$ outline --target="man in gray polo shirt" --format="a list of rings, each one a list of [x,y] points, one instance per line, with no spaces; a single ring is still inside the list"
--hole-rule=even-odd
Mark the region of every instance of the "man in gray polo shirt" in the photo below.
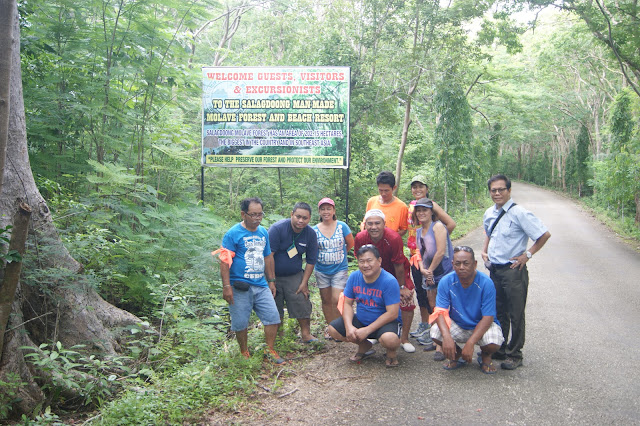
[[[483,218],[485,236],[482,257],[490,271],[490,275],[496,288],[496,297],[497,317],[502,327],[504,342],[499,351],[494,354],[492,358],[504,360],[501,365],[502,369],[513,370],[522,365],[522,351],[525,341],[525,310],[529,278],[526,264],[536,252],[542,248],[551,235],[539,219],[529,211],[513,202],[511,198],[511,182],[505,175],[495,175],[488,180],[488,188],[492,199],[495,204],[486,211]],[[534,240],[534,244],[527,249],[528,239]],[[511,341],[507,340],[511,328]]]

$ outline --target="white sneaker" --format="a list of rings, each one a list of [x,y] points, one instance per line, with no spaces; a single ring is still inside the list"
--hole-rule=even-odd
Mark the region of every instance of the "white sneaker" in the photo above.
[[[376,345],[374,344],[378,343],[378,340],[376,339],[367,339],[372,345]]]
[[[409,353],[413,353],[417,350],[416,349],[411,343],[407,342],[408,343],[401,343],[401,346],[405,352]]]

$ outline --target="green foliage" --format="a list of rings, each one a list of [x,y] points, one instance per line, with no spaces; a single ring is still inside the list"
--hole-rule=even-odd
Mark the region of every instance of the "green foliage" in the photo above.
[[[525,32],[526,28],[522,25],[516,23],[506,14],[501,14],[495,13],[493,21],[485,17],[478,35],[478,42],[482,44],[491,45],[496,41],[505,46],[508,53],[511,54],[522,52],[523,46],[518,36]]]
[[[36,426],[47,425],[60,426],[64,425],[59,416],[53,412],[50,406],[47,406],[45,410],[41,413],[35,416],[33,420],[28,418],[23,413],[22,418],[22,424],[25,426]]]
[[[6,420],[12,409],[13,405],[19,401],[19,397],[18,390],[22,387],[26,385],[17,373],[9,372],[0,380],[0,420]]]
[[[85,355],[78,351],[84,349],[84,345],[77,345],[68,349],[63,347],[59,341],[54,344],[41,344],[37,351],[29,347],[22,347],[21,350],[32,351],[25,355],[25,359],[32,363],[38,371],[42,372],[47,376],[43,389],[54,404],[69,408],[81,406],[95,406],[112,397],[123,385],[121,379],[136,377],[136,373],[126,366],[127,357],[114,357],[102,359],[94,355]],[[70,394],[76,394],[78,399],[65,397]]]
[[[603,19],[587,11],[598,27],[563,18],[528,33],[508,15],[510,5],[464,0],[451,3],[366,0],[317,3],[309,0],[243,5],[168,0],[158,3],[137,0],[121,3],[61,0],[22,2],[22,65],[30,158],[37,183],[50,208],[64,244],[84,267],[83,284],[93,285],[107,301],[147,319],[150,326],[127,327],[123,344],[131,358],[121,368],[116,360],[93,360],[76,350],[47,346],[32,360],[56,377],[47,382],[47,391],[58,398],[53,407],[103,404],[122,388],[109,381],[109,369],[129,368],[134,383],[102,412],[104,424],[159,424],[195,421],[207,404],[232,410],[246,398],[262,369],[261,329],[250,329],[251,360],[244,360],[228,350],[228,307],[220,296],[220,277],[209,253],[220,246],[222,235],[239,217],[239,200],[258,195],[265,201],[265,227],[288,214],[295,201],[315,202],[326,195],[336,199],[338,215],[356,230],[368,198],[376,193],[375,176],[382,170],[394,170],[408,90],[419,74],[420,80],[412,99],[411,119],[398,197],[412,199],[406,179],[418,172],[427,176],[431,196],[447,208],[458,224],[454,237],[474,227],[486,203],[485,180],[497,171],[543,185],[578,187],[594,184],[594,200],[629,220],[638,209],[633,200],[639,194],[638,127],[639,109],[632,92],[615,97],[621,89],[616,63],[600,42],[584,35],[602,28]],[[200,191],[199,67],[216,61],[224,65],[343,65],[351,67],[350,132],[351,169],[344,170],[252,168],[206,168],[204,205],[197,203]],[[49,299],[55,286],[72,285],[79,280],[63,268],[40,269],[41,261],[53,253],[31,241],[25,256],[24,281]],[[636,56],[638,29],[628,26],[635,13],[624,1],[615,12],[614,37],[624,55]],[[288,320],[277,350],[300,353],[294,322]],[[236,32],[224,42],[226,12],[243,11]],[[82,401],[60,401],[65,386],[81,393]],[[484,23],[475,34],[469,35],[469,23],[481,16]],[[36,421],[43,423],[58,421],[50,411]],[[578,0],[567,4],[593,7]]]
[[[434,101],[436,112],[439,116],[435,131],[434,142],[438,150],[437,156],[438,160],[436,167],[445,187],[445,207],[448,203],[448,199],[460,198],[460,190],[466,180],[471,178],[475,170],[473,166],[474,153],[473,146],[473,132],[469,104],[463,91],[458,83],[451,81],[443,81],[438,87]]]
[[[595,196],[602,204],[615,206],[619,215],[624,219],[625,211],[636,218],[636,225],[638,225],[638,206],[637,202],[640,198],[640,128],[637,123],[640,109],[640,99],[631,97],[629,91],[623,91],[618,95],[614,104],[610,127],[611,135],[611,142],[610,154],[593,162],[594,177],[591,182],[594,187]]]
[[[2,249],[0,252],[0,260],[8,263],[15,262],[19,262],[22,260],[22,256],[20,254],[17,250],[6,250]],[[0,229],[0,244],[8,247],[10,241],[10,237],[7,235],[13,227],[10,224],[5,227]]]
[[[283,368],[286,374],[287,366],[273,366],[265,363],[263,352],[265,346],[262,340],[262,330],[258,328],[249,328],[249,347],[252,354],[251,358],[246,359],[239,354],[235,346],[231,352],[224,341],[219,341],[205,351],[192,353],[189,361],[157,377],[152,384],[128,390],[117,399],[106,405],[102,410],[98,424],[110,425],[169,424],[196,423],[206,409],[216,408],[223,411],[232,411],[244,404],[255,393],[256,383],[266,378],[276,377],[267,386],[274,392],[281,384],[278,379]],[[288,320],[283,337],[278,339],[276,347],[281,356],[290,351],[318,351],[322,346],[302,345],[296,342],[295,320]],[[178,347],[179,352],[187,349]]]
[[[581,196],[585,193],[583,187],[587,185],[588,181],[591,177],[589,171],[589,161],[590,157],[589,150],[590,140],[587,127],[586,126],[582,126],[577,141],[577,146],[575,152],[575,166],[574,177],[580,189],[579,192]]]

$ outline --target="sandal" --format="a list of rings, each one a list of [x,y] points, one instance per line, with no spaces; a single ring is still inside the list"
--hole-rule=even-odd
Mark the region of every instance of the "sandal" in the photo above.
[[[454,370],[459,368],[465,365],[467,363],[462,360],[458,359],[460,360],[451,360],[442,366],[446,370]],[[454,363],[453,365],[451,364]]]
[[[392,358],[390,357],[386,357],[385,364],[386,367],[389,368],[394,368],[399,366],[398,360],[397,357]]]
[[[370,349],[364,353],[360,352],[356,353],[355,355],[349,358],[350,361],[356,363],[360,363],[362,360],[367,358],[373,355],[376,351],[374,349]]]
[[[489,375],[496,374],[497,370],[492,361],[488,364],[483,363],[481,355],[478,355],[477,360],[482,372]]]

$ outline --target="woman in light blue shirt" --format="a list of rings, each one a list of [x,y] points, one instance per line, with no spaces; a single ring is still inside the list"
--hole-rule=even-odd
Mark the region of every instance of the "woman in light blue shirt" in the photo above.
[[[315,268],[315,275],[321,298],[323,311],[327,325],[340,316],[337,307],[339,297],[345,286],[348,276],[348,269],[347,252],[354,247],[354,238],[350,229],[346,223],[337,220],[335,206],[335,202],[329,198],[323,198],[318,204],[320,222],[313,227],[317,235],[318,247],[318,258]],[[328,335],[325,331],[325,339]]]

